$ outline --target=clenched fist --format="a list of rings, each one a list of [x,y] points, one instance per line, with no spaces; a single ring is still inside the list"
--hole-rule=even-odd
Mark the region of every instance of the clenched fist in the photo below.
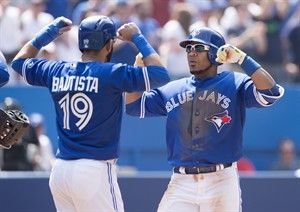
[[[233,63],[238,63],[240,66],[244,60],[246,56],[246,53],[245,53],[236,47],[233,46],[229,44],[225,44],[219,48],[217,52],[217,56],[216,61],[220,63],[226,64]]]
[[[131,41],[133,35],[137,33],[141,33],[140,29],[138,27],[135,23],[131,22],[123,25],[117,30],[118,38],[124,41]]]

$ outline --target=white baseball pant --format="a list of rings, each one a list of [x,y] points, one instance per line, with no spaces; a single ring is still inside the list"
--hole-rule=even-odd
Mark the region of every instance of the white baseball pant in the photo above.
[[[164,194],[162,199],[159,205],[158,212],[230,212],[242,212],[241,203],[241,193],[237,168],[232,166],[216,172],[193,175],[189,175],[173,173],[167,189]]]
[[[57,159],[51,172],[49,184],[56,208],[58,212],[123,212],[124,208],[120,190],[117,182],[117,178],[115,160],[102,161],[86,159],[66,160]]]

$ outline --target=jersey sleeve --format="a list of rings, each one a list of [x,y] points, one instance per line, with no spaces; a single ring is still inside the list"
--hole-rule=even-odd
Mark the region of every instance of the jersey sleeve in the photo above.
[[[115,64],[112,68],[112,82],[114,87],[122,91],[130,92],[143,91],[150,91],[150,89],[158,87],[165,84],[170,81],[167,71],[164,67],[155,66],[137,67],[132,66],[124,64]]]
[[[55,72],[59,69],[62,62],[54,61],[50,61],[42,59],[29,58],[27,59],[18,59],[12,62],[12,65],[13,69],[23,76],[25,82],[31,85],[41,86],[45,87],[49,87],[51,84],[52,77]]]
[[[250,77],[246,77],[244,80],[242,94],[244,98],[244,102],[246,107],[250,108],[251,107],[267,107],[272,105],[279,99],[283,96],[284,92],[284,88],[278,84],[274,85],[277,87],[278,92],[274,93],[270,92],[264,92],[260,90],[257,90],[257,89],[254,84]]]
[[[138,116],[141,118],[148,117],[161,116],[165,116],[167,115],[167,111],[164,105],[165,105],[164,100],[159,89],[155,89],[148,92],[144,92],[141,98],[138,100],[132,103],[126,105],[126,113],[133,116]]]
[[[9,80],[9,74],[7,69],[7,65],[4,62],[0,61],[0,87],[1,87],[6,84]]]

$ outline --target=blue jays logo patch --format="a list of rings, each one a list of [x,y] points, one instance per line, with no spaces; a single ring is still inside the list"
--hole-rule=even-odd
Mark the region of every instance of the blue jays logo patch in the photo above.
[[[213,123],[216,128],[218,133],[219,133],[224,125],[230,123],[231,119],[232,119],[231,116],[228,115],[228,111],[227,110],[221,113],[215,114],[207,118],[204,119],[207,121]]]

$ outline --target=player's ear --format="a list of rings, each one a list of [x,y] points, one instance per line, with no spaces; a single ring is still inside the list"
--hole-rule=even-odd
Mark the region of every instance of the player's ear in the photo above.
[[[108,40],[110,41],[106,43],[108,44],[105,45],[105,50],[106,48],[107,52],[111,52],[113,49],[113,45],[114,41],[111,39],[112,40]]]

